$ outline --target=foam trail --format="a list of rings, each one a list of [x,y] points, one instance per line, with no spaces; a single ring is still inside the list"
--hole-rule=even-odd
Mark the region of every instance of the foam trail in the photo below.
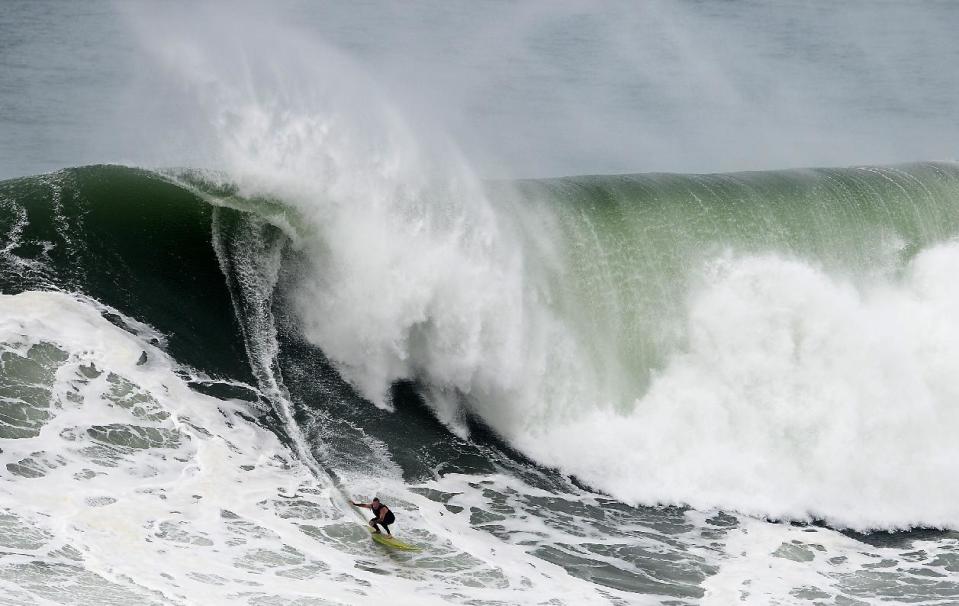
[[[322,444],[310,445],[294,416],[293,405],[279,370],[276,324],[272,311],[273,296],[279,276],[283,252],[288,240],[275,226],[259,218],[251,218],[225,228],[221,210],[215,209],[213,216],[214,247],[225,278],[229,285],[236,316],[240,321],[249,360],[253,366],[261,390],[272,404],[283,424],[283,429],[289,439],[298,458],[312,471],[319,481],[330,480],[336,489],[334,502],[342,509],[354,512],[360,521],[365,522],[365,518],[350,505],[351,496],[333,469],[316,458],[314,452],[325,452]]]

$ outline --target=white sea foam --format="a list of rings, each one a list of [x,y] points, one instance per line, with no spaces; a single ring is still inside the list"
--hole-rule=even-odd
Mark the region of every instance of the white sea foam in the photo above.
[[[4,399],[0,461],[6,470],[0,478],[0,586],[18,603],[125,604],[348,604],[387,600],[392,604],[438,604],[470,600],[532,603],[553,597],[584,604],[599,599],[601,589],[527,553],[527,548],[497,541],[486,532],[470,528],[470,511],[454,517],[442,504],[410,491],[399,480],[353,476],[350,485],[358,494],[378,493],[396,504],[403,538],[428,549],[414,555],[394,554],[371,542],[363,526],[336,506],[337,491],[298,462],[271,432],[248,420],[257,411],[244,402],[219,400],[191,391],[180,374],[188,372],[143,338],[125,331],[102,318],[95,307],[61,293],[28,292],[13,296],[0,294],[0,350]]]
[[[725,537],[724,553],[717,573],[704,582],[705,594],[701,602],[704,606],[719,606],[734,603],[751,605],[848,602],[853,603],[951,603],[959,593],[959,586],[955,581],[955,560],[959,555],[959,539],[954,535],[889,541],[889,546],[870,545],[827,528],[773,524],[743,517]]]
[[[959,244],[945,244],[919,253],[902,275],[859,287],[801,260],[775,256],[728,256],[714,262],[687,303],[687,350],[675,354],[628,414],[591,410],[570,421],[527,426],[513,436],[520,447],[625,499],[647,502],[684,502],[700,508],[719,506],[761,516],[802,519],[812,516],[854,528],[924,525],[959,526],[959,488],[943,479],[957,474],[959,444],[953,438],[959,428],[959,325],[954,314],[959,298],[954,276],[959,269]]]

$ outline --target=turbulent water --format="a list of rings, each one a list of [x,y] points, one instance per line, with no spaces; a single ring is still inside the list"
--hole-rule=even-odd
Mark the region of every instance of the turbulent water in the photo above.
[[[0,579],[6,604],[349,604],[381,599],[397,604],[870,603],[878,600],[942,604],[959,598],[959,524],[957,473],[959,305],[959,165],[941,164],[704,175],[656,174],[482,183],[463,180],[438,191],[425,184],[388,204],[331,191],[321,204],[304,205],[302,191],[250,184],[220,173],[91,166],[0,182],[0,459]],[[377,495],[398,512],[397,533],[422,551],[400,554],[374,544],[345,499]]]

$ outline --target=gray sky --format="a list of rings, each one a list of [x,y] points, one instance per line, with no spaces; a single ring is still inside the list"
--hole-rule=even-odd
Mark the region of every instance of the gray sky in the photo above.
[[[240,45],[223,45],[277,70],[294,69],[278,50],[288,35],[316,41],[316,62],[325,62],[324,49],[336,48],[352,60],[323,87],[368,79],[424,137],[440,133],[454,141],[481,175],[494,177],[654,171],[707,172],[819,165],[845,165],[955,159],[959,132],[959,2],[491,2],[487,3],[299,2],[235,5],[73,3],[12,1],[0,18],[0,176],[12,176],[83,163],[116,162],[166,165],[192,163],[197,143],[190,138],[205,118],[165,87],[148,50],[164,41],[156,36],[144,45],[144,28],[160,32],[184,29],[210,43],[235,35]],[[265,37],[246,35],[261,24],[270,24]]]

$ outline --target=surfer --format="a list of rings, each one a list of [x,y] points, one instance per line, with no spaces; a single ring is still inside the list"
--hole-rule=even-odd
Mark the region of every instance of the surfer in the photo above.
[[[392,511],[385,504],[381,504],[378,498],[374,497],[371,503],[358,503],[350,501],[351,505],[362,508],[367,508],[372,510],[374,517],[369,521],[369,525],[373,528],[373,533],[380,534],[378,524],[381,524],[386,531],[387,535],[392,536],[388,526],[395,521],[395,517]]]

